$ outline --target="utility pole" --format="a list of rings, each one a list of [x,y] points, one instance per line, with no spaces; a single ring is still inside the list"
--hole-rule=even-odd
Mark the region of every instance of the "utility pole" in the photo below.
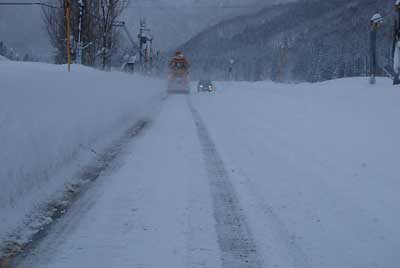
[[[132,52],[133,50],[135,54],[130,56],[128,60],[128,64],[130,64],[132,68],[132,73],[134,70],[134,65],[136,64],[137,60],[137,51],[139,51],[139,56],[141,52],[140,50],[140,46],[136,43],[124,21],[115,21],[112,26],[114,27],[118,27],[122,28],[125,32],[132,46]]]
[[[140,28],[138,36],[139,40],[139,63],[142,69],[142,71],[145,71],[145,67],[148,62],[148,47],[147,42],[152,42],[153,38],[151,36],[151,30],[146,27],[146,22],[143,18],[141,21],[140,19]]]
[[[370,84],[376,84],[377,67],[376,46],[377,32],[379,25],[383,23],[383,21],[382,16],[378,13],[377,12],[370,20],[371,27],[370,34]]]
[[[144,20],[140,20],[140,26],[138,38],[139,38],[139,64],[142,69],[143,66],[143,46],[147,41],[146,37],[144,36],[145,22]]]
[[[396,0],[395,7],[395,8],[397,15],[397,19],[395,19],[394,31],[393,42],[393,51],[392,49],[393,55],[393,67],[394,73],[393,84],[395,85],[400,84],[400,0]]]
[[[78,41],[76,51],[76,64],[81,64],[82,62],[82,43],[81,39],[82,29],[83,9],[84,6],[83,1],[84,0],[78,0],[79,10],[79,16],[78,35]]]
[[[281,83],[284,79],[284,68],[285,68],[288,61],[287,59],[288,57],[289,43],[287,39],[285,38],[281,44],[280,43],[279,50],[278,69],[277,81]]]
[[[150,39],[150,40],[149,59],[149,66],[150,64],[149,68],[150,73],[152,73],[153,69],[154,62],[154,58],[153,43],[153,38]]]
[[[229,80],[233,80],[233,74],[232,76],[233,71],[233,67],[235,63],[235,61],[232,57],[229,62]]]
[[[68,72],[70,72],[71,66],[70,68],[71,62],[71,52],[70,33],[70,24],[71,6],[71,0],[66,0],[66,39],[67,52],[67,56]]]

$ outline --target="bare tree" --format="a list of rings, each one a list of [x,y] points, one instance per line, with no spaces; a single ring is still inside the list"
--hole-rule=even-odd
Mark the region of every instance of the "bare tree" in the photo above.
[[[101,57],[101,65],[104,70],[110,66],[111,58],[117,44],[118,38],[114,24],[127,6],[127,1],[123,0],[99,0],[99,13],[100,17],[99,18],[100,30],[102,41],[102,45],[100,53]]]
[[[83,12],[82,28],[81,33],[81,39],[84,45],[91,43],[92,45],[86,48],[83,53],[83,63],[87,65],[94,66],[96,62],[97,53],[102,47],[101,43],[100,24],[100,7],[100,0],[83,0],[84,7]],[[79,22],[73,22],[77,28]],[[75,30],[79,30],[78,28]]]
[[[93,44],[83,52],[83,63],[89,65],[95,65],[98,58],[99,64],[103,70],[110,67],[111,57],[117,46],[118,42],[118,36],[116,29],[113,25],[129,3],[125,0],[84,0],[83,21],[82,20],[81,38],[86,45],[90,42]],[[62,8],[54,9],[43,8],[44,19],[46,27],[51,43],[56,50],[55,62],[61,64],[66,62],[66,0],[49,0],[53,5],[57,5]],[[71,1],[71,32],[72,44],[77,42],[79,27],[79,5],[77,1]],[[73,44],[72,56],[74,59],[75,53]]]
[[[67,61],[66,52],[65,54],[66,48],[66,16],[65,18],[66,5],[65,0],[56,0],[57,4],[63,8],[55,9],[50,9],[46,7],[42,8],[47,32],[49,36],[50,41],[52,45],[56,50],[56,54],[54,56],[55,63],[59,64],[63,64]]]

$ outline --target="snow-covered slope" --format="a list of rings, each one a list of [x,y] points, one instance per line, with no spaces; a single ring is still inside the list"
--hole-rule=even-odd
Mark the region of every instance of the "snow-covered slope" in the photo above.
[[[7,61],[9,60],[5,57],[0,55],[0,61]]]
[[[132,30],[139,29],[139,18],[146,18],[149,26],[153,31],[155,40],[155,44],[160,50],[165,51],[174,49],[179,45],[187,41],[194,35],[209,26],[217,23],[223,19],[231,18],[231,17],[256,11],[267,5],[276,3],[278,1],[252,0],[246,0],[245,4],[242,0],[229,0],[225,1],[205,0],[200,1],[190,0],[180,0],[176,1],[164,0],[154,0],[150,1],[144,0],[132,5],[138,7],[134,8],[130,8],[125,12],[124,17]],[[164,27],[166,22],[169,27]]]
[[[101,147],[120,135],[137,120],[142,119],[157,101],[161,100],[163,81],[120,73],[107,73],[84,67],[72,66],[72,73],[67,73],[65,66],[61,66],[33,63],[1,62],[0,67],[0,189],[0,242],[10,227],[15,226],[18,221],[35,206],[39,205],[56,191],[63,188],[64,183],[69,182],[73,179],[72,171],[76,171],[82,163],[82,157],[93,148]]]
[[[368,32],[370,19],[373,14],[379,11],[385,19],[385,23],[380,28],[378,34],[378,66],[384,66],[389,62],[392,40],[392,29],[394,14],[394,0],[314,0],[310,1],[301,1],[266,8],[256,13],[229,19],[202,31],[181,47],[191,61],[197,63],[192,65],[191,74],[197,78],[202,79],[207,78],[223,80],[228,78],[229,58],[235,58],[235,64],[232,72],[236,80],[259,81],[265,80],[284,81],[306,81],[311,82],[324,81],[337,78],[360,76],[365,74],[368,64],[365,59],[369,52]]]

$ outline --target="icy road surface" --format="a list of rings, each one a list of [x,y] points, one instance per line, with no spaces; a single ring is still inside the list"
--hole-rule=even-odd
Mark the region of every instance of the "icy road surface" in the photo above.
[[[171,96],[165,100],[159,113],[145,130],[129,144],[125,154],[108,174],[104,174],[95,184],[50,231],[48,235],[16,266],[22,268],[111,268],[158,268],[163,267],[186,268],[292,267],[309,268],[400,268],[400,201],[399,188],[400,130],[398,125],[400,94],[388,86],[385,92],[366,87],[360,87],[361,80],[344,80],[324,84],[312,85],[287,86],[264,83],[256,86],[249,84],[220,84],[217,94],[194,94],[190,96]]]

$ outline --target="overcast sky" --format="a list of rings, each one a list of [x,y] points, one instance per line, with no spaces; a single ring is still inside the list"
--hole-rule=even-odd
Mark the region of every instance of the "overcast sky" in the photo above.
[[[140,18],[146,18],[149,27],[153,29],[155,40],[155,44],[159,49],[164,50],[170,49],[184,42],[209,25],[214,24],[227,17],[254,11],[265,5],[288,0],[131,0],[130,6],[124,15],[124,21],[125,19],[132,33],[136,35]],[[50,47],[43,23],[42,18],[41,8],[35,6],[21,7],[11,6],[0,6],[0,40],[2,40],[10,47],[12,47],[21,54],[23,54],[28,51],[37,54],[50,56],[52,48]],[[12,1],[29,2],[26,0],[14,0]],[[8,2],[8,0],[0,0],[0,2]]]

